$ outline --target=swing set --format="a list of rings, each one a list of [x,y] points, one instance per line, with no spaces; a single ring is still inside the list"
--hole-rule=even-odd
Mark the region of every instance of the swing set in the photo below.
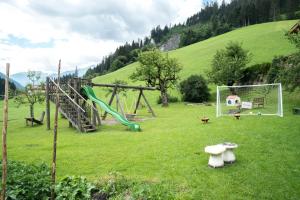
[[[120,109],[120,113],[127,119],[132,121],[137,114],[137,112],[138,108],[142,105],[141,102],[142,97],[147,107],[149,112],[151,113],[152,117],[156,117],[156,116],[151,106],[144,93],[144,90],[151,90],[149,91],[157,90],[153,87],[133,86],[124,85],[118,84],[106,84],[92,83],[90,84],[94,87],[100,87],[113,88],[112,92],[108,105],[111,106],[115,98],[116,98],[116,104],[117,110]],[[128,113],[125,113],[124,107],[121,102],[121,100],[119,94],[120,89],[125,89],[139,91],[139,93],[137,98],[131,105],[129,110],[127,105],[126,100],[123,101],[126,109]],[[105,120],[107,116],[107,112],[104,112],[103,117],[102,115],[102,120]],[[133,109],[133,112],[128,112],[128,111],[132,111]]]

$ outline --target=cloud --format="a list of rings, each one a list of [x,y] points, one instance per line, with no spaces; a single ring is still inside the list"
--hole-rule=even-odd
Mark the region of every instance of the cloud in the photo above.
[[[5,0],[0,2],[0,60],[1,72],[6,62],[11,62],[13,73],[34,69],[53,71],[56,67],[58,59],[62,59],[64,71],[72,69],[76,66],[85,66],[92,64],[99,63],[103,57],[113,51],[118,46],[122,44],[148,35],[153,27],[157,25],[163,26],[172,23],[184,22],[186,18],[192,15],[200,10],[202,6],[202,0],[179,0],[175,1],[169,0],[112,0],[108,1],[104,0],[49,0],[45,1],[33,0]]]

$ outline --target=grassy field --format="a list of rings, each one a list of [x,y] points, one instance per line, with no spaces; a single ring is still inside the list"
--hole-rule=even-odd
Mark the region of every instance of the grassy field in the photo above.
[[[140,123],[143,131],[139,133],[129,132],[123,125],[101,126],[98,132],[89,134],[82,134],[69,127],[66,119],[59,119],[58,154],[58,176],[62,178],[66,174],[87,176],[90,180],[94,180],[113,171],[117,171],[133,179],[156,181],[161,181],[176,186],[178,197],[184,199],[298,199],[300,195],[300,163],[299,159],[300,153],[298,149],[300,143],[299,132],[300,128],[299,117],[291,114],[291,108],[300,98],[299,94],[285,94],[285,113],[284,118],[255,116],[243,117],[239,122],[231,117],[215,118],[215,106],[189,106],[182,103],[173,104],[168,108],[154,107],[158,117]],[[16,108],[12,101],[10,105],[9,116],[8,154],[10,159],[36,163],[47,162],[50,166],[52,141],[52,131],[46,131],[46,126],[34,127],[26,127],[23,119],[28,113],[28,107]],[[204,153],[204,146],[228,141],[239,143],[239,147],[236,151],[237,161],[234,165],[216,170],[207,167],[208,155]],[[204,114],[212,119],[208,125],[200,124],[200,119]],[[37,106],[36,113],[40,113],[45,106]]]
[[[132,179],[162,182],[175,188],[178,199],[300,199],[300,153],[299,149],[300,143],[299,131],[300,127],[300,116],[292,115],[291,110],[293,106],[300,105],[300,95],[298,91],[292,94],[284,92],[284,117],[242,116],[241,120],[236,120],[232,117],[215,118],[215,105],[208,106],[200,105],[186,105],[182,103],[171,104],[170,108],[162,108],[154,103],[158,92],[147,92],[158,118],[147,120],[139,123],[143,131],[138,133],[127,131],[125,127],[119,124],[115,125],[102,125],[96,133],[82,134],[69,127],[66,119],[59,118],[58,140],[57,171],[59,178],[68,175],[84,175],[90,180],[95,180],[103,176],[107,176],[109,172],[117,171]],[[215,51],[231,40],[243,41],[243,45],[253,53],[253,64],[271,60],[274,55],[288,54],[296,51],[283,37],[283,32],[293,25],[295,21],[286,21],[253,26],[238,30],[171,52],[171,56],[178,57],[185,67],[182,73],[182,78],[194,73],[202,73],[209,68],[210,61]],[[17,108],[11,100],[9,107],[8,152],[9,159],[24,161],[28,163],[37,163],[46,162],[50,166],[52,146],[52,131],[46,131],[46,126],[26,127],[24,117],[29,115],[29,108],[24,106]],[[204,146],[226,141],[234,142],[240,145],[236,152],[237,160],[235,164],[219,169],[212,169],[207,166],[208,155],[204,153]],[[95,78],[93,82],[110,82],[116,78],[128,80],[128,75],[134,70],[136,63],[125,68],[105,76]],[[200,122],[200,118],[205,115],[211,119],[209,124],[204,125]],[[35,112],[37,116],[45,109],[45,105],[37,105]],[[97,94],[100,98],[108,100],[103,91],[97,90]],[[53,121],[54,106],[51,104]],[[0,110],[2,113],[2,102],[0,102]],[[147,114],[145,109],[141,113]]]

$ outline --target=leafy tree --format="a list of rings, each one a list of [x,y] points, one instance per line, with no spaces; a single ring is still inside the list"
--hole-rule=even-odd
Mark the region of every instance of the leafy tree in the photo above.
[[[179,78],[178,75],[182,68],[177,59],[173,58],[169,58],[168,54],[164,55],[157,49],[153,49],[146,52],[141,53],[138,58],[139,65],[134,73],[129,77],[133,80],[145,81],[148,86],[156,87],[156,89],[160,91],[162,100],[162,106],[168,106],[168,98],[167,94],[168,88],[175,86]]]
[[[239,81],[243,76],[242,71],[250,61],[251,56],[249,52],[248,51],[243,49],[240,43],[236,42],[229,42],[225,48],[225,49],[218,50],[217,52],[214,56],[212,63],[212,67],[211,71],[208,72],[208,76],[211,82],[215,83],[220,85],[225,84],[230,86]]]
[[[207,102],[210,96],[208,87],[206,81],[202,76],[198,75],[192,75],[180,83],[180,91],[183,96],[183,100],[185,101],[192,102]]]
[[[40,83],[40,85],[36,85],[37,82],[38,84],[41,76],[41,73],[36,71],[29,71],[27,75],[27,76],[31,83],[26,86],[24,91],[19,95],[15,98],[15,100],[18,104],[19,107],[22,104],[29,104],[30,110],[30,117],[34,118],[34,104],[39,103],[43,103],[45,99],[45,95],[43,92],[44,86],[45,88],[44,83]]]

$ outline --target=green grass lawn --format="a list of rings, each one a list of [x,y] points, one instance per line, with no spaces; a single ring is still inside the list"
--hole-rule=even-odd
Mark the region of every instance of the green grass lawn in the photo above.
[[[291,115],[291,109],[300,99],[299,94],[285,94],[285,114],[284,118],[255,116],[243,117],[239,121],[229,117],[215,118],[215,106],[190,106],[179,103],[173,104],[168,108],[153,106],[158,117],[140,123],[143,131],[139,133],[127,131],[125,126],[119,125],[110,126],[106,125],[100,127],[98,132],[86,134],[78,133],[75,129],[69,128],[67,120],[59,119],[58,140],[57,171],[60,178],[66,175],[86,175],[90,180],[94,180],[113,171],[117,171],[132,179],[156,181],[161,181],[176,186],[178,198],[186,199],[298,199],[300,195],[300,169],[299,152],[300,140],[299,135],[300,125],[299,121],[300,116]],[[8,158],[14,160],[20,160],[29,163],[38,163],[45,162],[50,164],[52,144],[52,131],[46,131],[46,126],[32,127],[26,127],[24,118],[29,113],[27,107],[16,108],[13,102],[10,102],[9,113],[8,148]],[[204,146],[223,142],[228,141],[237,143],[240,147],[236,150],[237,162],[230,166],[220,169],[212,169],[207,166],[208,155],[204,153]],[[204,115],[208,116],[212,120],[206,125],[200,124],[200,118]],[[45,106],[36,106],[36,116],[43,110]]]

